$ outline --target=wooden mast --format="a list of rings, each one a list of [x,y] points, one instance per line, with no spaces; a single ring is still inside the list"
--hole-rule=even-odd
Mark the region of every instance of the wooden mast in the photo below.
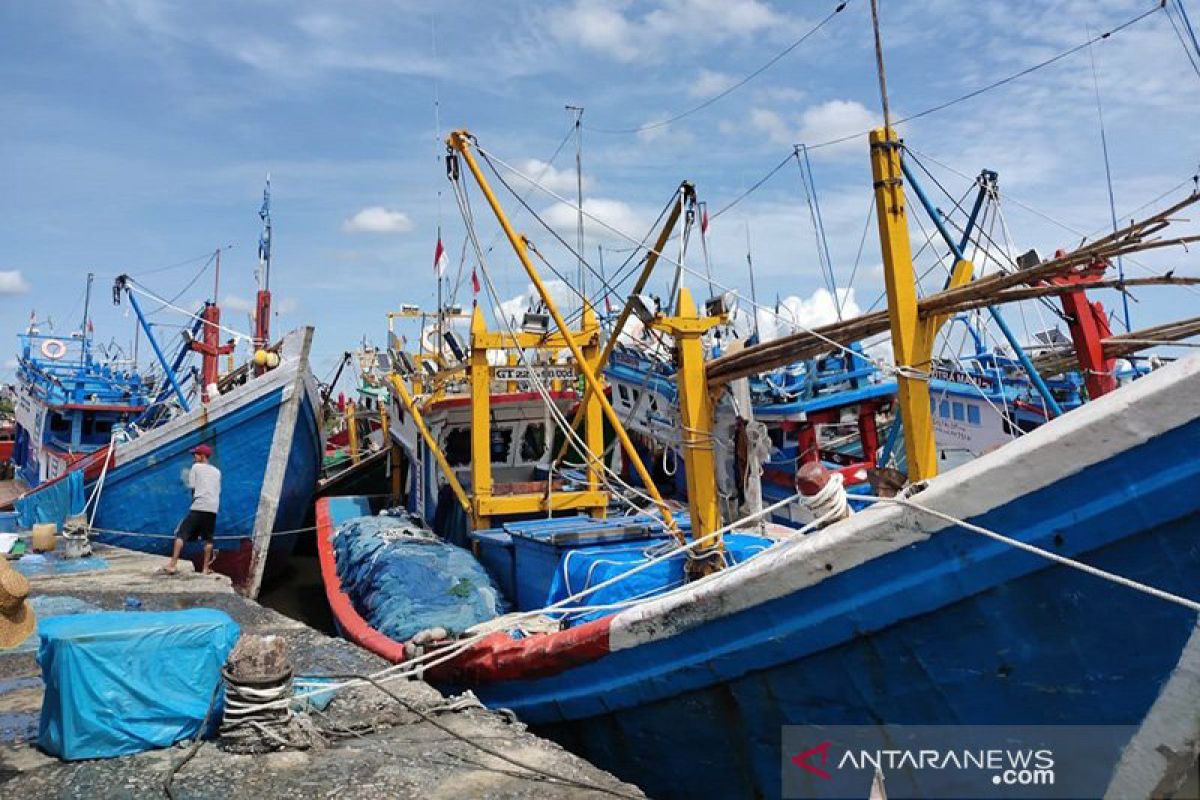
[[[871,0],[872,21],[884,123],[884,127],[870,132],[870,147],[878,223],[888,302],[888,315],[897,374],[899,408],[904,429],[908,476],[914,482],[934,477],[937,473],[936,447],[931,412],[927,370],[932,337],[923,336],[917,307],[916,284],[907,222],[899,139],[891,127],[878,18],[877,0]]]

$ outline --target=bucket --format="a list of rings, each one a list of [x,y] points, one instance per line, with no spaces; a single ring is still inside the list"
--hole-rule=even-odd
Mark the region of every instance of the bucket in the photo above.
[[[35,524],[32,529],[32,538],[31,545],[34,552],[47,552],[54,551],[56,547],[56,542],[57,526],[53,523],[43,523],[39,524]]]

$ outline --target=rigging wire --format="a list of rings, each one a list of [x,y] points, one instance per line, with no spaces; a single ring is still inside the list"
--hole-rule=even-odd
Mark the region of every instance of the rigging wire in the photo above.
[[[1165,4],[1158,4],[1104,33],[1098,35],[1038,63],[981,87],[892,122],[894,126],[913,121],[939,112],[1006,85],[1064,59],[1136,24],[1157,11],[1165,8]],[[768,181],[785,166],[791,154],[776,165],[747,190],[712,215],[714,219],[738,204]],[[866,137],[870,130],[849,134],[806,146],[811,151]]]
[[[1176,0],[1176,7],[1191,39],[1191,46],[1170,12],[1169,3],[1164,8],[1173,29],[1183,48],[1190,65],[1200,78],[1200,45],[1197,40],[1181,0]]]
[[[848,5],[849,0],[843,0],[830,13],[804,34],[757,69],[731,86],[695,106],[667,118],[631,128],[608,129],[585,126],[589,131],[606,134],[635,134],[657,129],[670,125],[710,106],[746,85],[785,57],[818,32]]]

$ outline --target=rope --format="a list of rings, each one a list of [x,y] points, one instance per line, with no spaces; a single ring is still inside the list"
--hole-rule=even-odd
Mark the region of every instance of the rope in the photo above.
[[[642,797],[590,782],[561,775],[517,759],[458,732],[424,710],[387,688],[383,681],[372,675],[350,673],[322,676],[337,679],[347,679],[371,685],[410,712],[449,736],[470,746],[488,755],[554,783],[585,790],[598,792],[618,797],[636,799]]]
[[[1171,593],[1134,580],[1046,550],[1036,546],[1007,536],[901,497],[888,498],[869,495],[856,495],[856,500],[861,499],[869,502],[895,504],[918,511],[1053,562],[1111,582],[1116,584],[1183,607],[1194,612],[1200,612],[1200,602]]]

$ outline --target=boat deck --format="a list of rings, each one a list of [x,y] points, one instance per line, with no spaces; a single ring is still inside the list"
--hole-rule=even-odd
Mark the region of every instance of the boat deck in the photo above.
[[[450,736],[369,687],[339,692],[324,712],[331,724],[378,723],[376,732],[332,741],[327,748],[252,756],[227,754],[214,743],[206,743],[178,773],[173,786],[176,797],[338,798],[420,796],[425,798],[602,796],[570,785],[557,784],[488,755],[470,744],[475,741],[550,773],[635,798],[642,793],[493,712],[477,708],[438,714],[438,719],[457,735]],[[157,611],[209,606],[229,613],[247,633],[280,635],[287,638],[298,674],[372,673],[387,663],[344,640],[332,638],[236,594],[226,578],[185,572],[173,578],[154,572],[166,559],[100,544],[91,559],[38,566],[38,556],[22,564],[21,571],[31,573],[31,599],[41,618],[54,614],[135,608]],[[0,652],[0,784],[3,796],[88,796],[163,797],[162,781],[172,761],[183,753],[180,747],[107,760],[64,762],[41,753],[35,745],[43,687],[35,657],[36,634],[16,649]],[[390,688],[417,708],[430,709],[446,701],[436,690],[421,681],[391,683]]]

